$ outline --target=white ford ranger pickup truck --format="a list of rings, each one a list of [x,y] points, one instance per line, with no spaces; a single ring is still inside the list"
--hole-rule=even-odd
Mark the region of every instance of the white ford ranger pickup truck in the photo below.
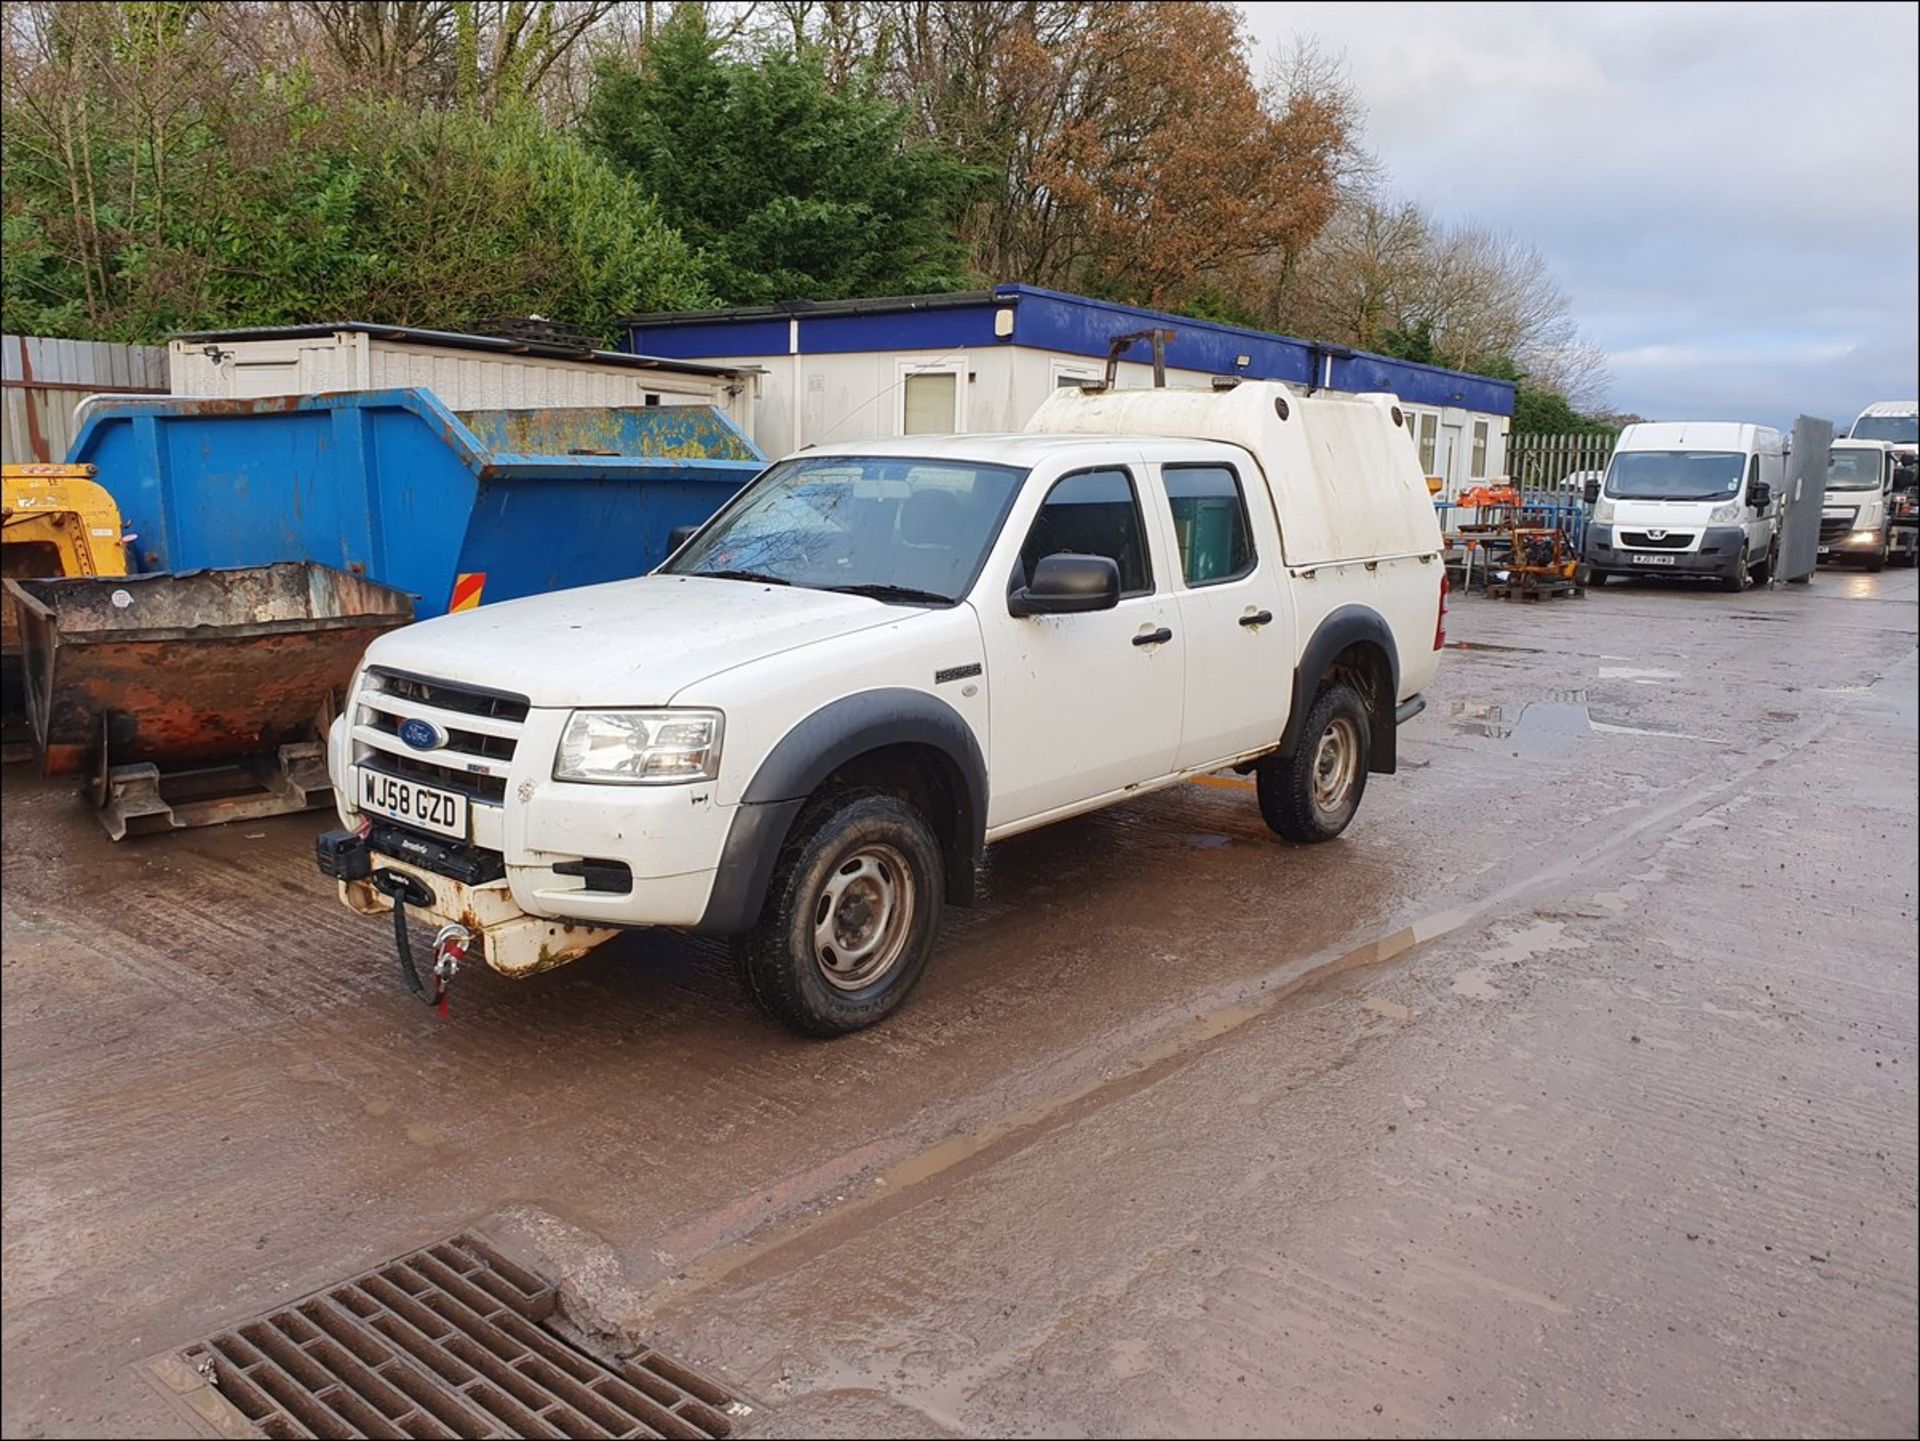
[[[318,860],[355,912],[392,915],[404,976],[424,996],[407,941],[409,912],[437,923],[434,994],[465,954],[519,977],[571,960],[628,927],[667,927],[733,938],[747,985],[767,1013],[804,1034],[836,1035],[895,1011],[923,973],[946,905],[970,905],[986,844],[1224,767],[1254,773],[1259,811],[1277,835],[1297,844],[1333,840],[1355,816],[1370,774],[1395,770],[1397,728],[1420,710],[1443,642],[1448,593],[1435,510],[1393,396],[1300,395],[1279,383],[1248,382],[1212,388],[1055,392],[1023,434],[909,437],[812,448],[772,464],[647,576],[455,613],[386,634],[370,646],[330,737],[329,762],[344,828],[321,837]]]

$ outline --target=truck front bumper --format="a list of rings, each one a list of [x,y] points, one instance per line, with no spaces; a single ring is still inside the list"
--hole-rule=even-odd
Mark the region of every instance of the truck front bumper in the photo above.
[[[468,835],[456,840],[412,830],[359,809],[355,803],[358,755],[342,718],[333,723],[328,764],[342,826],[365,835],[372,830],[375,851],[403,865],[475,886],[500,880],[501,891],[527,916],[588,929],[694,926],[705,916],[735,808],[719,805],[713,784],[661,786],[588,785],[551,780],[551,754],[566,712],[532,711],[502,801],[472,800]],[[479,876],[437,854],[449,850],[493,863]],[[610,867],[625,873],[611,884],[592,877]]]
[[[1890,551],[1895,548],[1893,527],[1883,530],[1878,528],[1856,529],[1843,533],[1828,543],[1821,545],[1818,550],[1818,558],[1825,560],[1838,560],[1868,557],[1878,554],[1884,543]]]
[[[473,884],[371,849],[366,837],[353,832],[331,832],[319,840],[320,871],[337,881],[342,901],[358,914],[373,916],[390,913],[396,902],[374,883],[375,874],[393,871],[417,881],[431,899],[414,906],[425,918],[464,926],[479,941],[485,961],[494,970],[511,978],[532,975],[575,959],[619,932],[615,929],[530,915],[517,903],[504,877]]]
[[[1613,574],[1672,574],[1724,577],[1733,573],[1748,536],[1742,527],[1710,527],[1701,534],[1697,548],[1687,550],[1633,551],[1615,546],[1615,526],[1590,524],[1586,530],[1582,558],[1590,570]],[[1655,562],[1638,558],[1649,555],[1659,555]]]

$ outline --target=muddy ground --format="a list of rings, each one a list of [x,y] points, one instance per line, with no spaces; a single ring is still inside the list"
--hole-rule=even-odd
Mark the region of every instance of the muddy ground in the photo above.
[[[756,1434],[1914,1434],[1916,1427],[1916,581],[1902,570],[1737,595],[1618,584],[1574,602],[1462,602],[1431,708],[1404,733],[1400,774],[1374,780],[1348,838],[1310,851],[1273,841],[1240,784],[1195,784],[995,848],[987,905],[950,916],[945,941],[912,1007],[881,1029],[827,1045],[792,1039],[751,1012],[717,947],[672,936],[634,937],[532,982],[464,974],[445,1022],[400,989],[385,927],[346,914],[311,868],[312,816],[112,845],[70,793],[9,767],[4,780],[4,1431],[8,1436],[180,1434],[185,1423],[145,1375],[144,1360],[467,1226],[559,1275],[573,1315],[626,1330],[729,1379],[757,1404]]]

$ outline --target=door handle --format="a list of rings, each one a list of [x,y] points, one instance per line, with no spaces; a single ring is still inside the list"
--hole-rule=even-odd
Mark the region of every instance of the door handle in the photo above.
[[[1242,615],[1238,620],[1239,626],[1250,627],[1268,624],[1272,622],[1273,616],[1271,612],[1263,609],[1249,614]]]
[[[1140,633],[1132,637],[1132,644],[1136,646],[1146,646],[1160,644],[1170,641],[1173,637],[1173,632],[1168,628],[1163,626],[1153,631]]]

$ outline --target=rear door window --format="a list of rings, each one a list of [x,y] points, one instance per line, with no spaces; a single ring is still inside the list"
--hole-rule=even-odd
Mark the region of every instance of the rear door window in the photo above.
[[[1183,579],[1189,588],[1218,584],[1246,576],[1257,562],[1243,490],[1238,474],[1231,466],[1215,464],[1164,465],[1162,473],[1177,540]]]

